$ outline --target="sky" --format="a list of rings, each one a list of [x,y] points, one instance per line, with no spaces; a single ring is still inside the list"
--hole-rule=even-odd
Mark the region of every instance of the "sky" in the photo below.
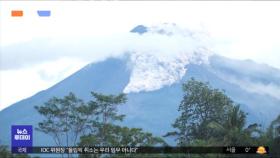
[[[266,64],[280,69],[280,23],[279,19],[280,11],[280,2],[250,1],[214,1],[210,2],[204,1],[175,2],[169,1],[160,2],[156,1],[132,1],[128,2],[108,1],[69,1],[63,2],[55,1],[19,1],[15,2],[9,1],[0,1],[0,106],[0,110],[20,100],[31,96],[40,91],[48,88],[80,69],[88,63],[104,59],[109,56],[117,56],[126,46],[124,40],[131,49],[146,46],[153,49],[165,50],[184,45],[184,40],[180,40],[182,45],[174,45],[173,42],[178,42],[178,38],[163,39],[160,43],[154,42],[157,36],[147,37],[141,39],[136,35],[132,35],[128,32],[139,24],[154,26],[164,23],[175,23],[179,29],[186,29],[207,34],[208,39],[207,46],[213,52],[230,58],[241,59],[250,59],[256,62]],[[15,9],[24,9],[24,16],[20,18],[11,17],[10,12]],[[37,16],[36,10],[51,10],[51,16],[42,18]]]

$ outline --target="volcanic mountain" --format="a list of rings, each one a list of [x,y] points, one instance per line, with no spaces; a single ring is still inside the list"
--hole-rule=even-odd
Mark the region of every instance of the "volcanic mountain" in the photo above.
[[[231,59],[214,54],[206,55],[202,52],[204,50],[197,49],[197,53],[191,55],[182,53],[173,56],[162,58],[152,53],[147,54],[139,52],[128,53],[120,57],[112,57],[105,60],[89,64],[50,88],[39,92],[33,96],[20,101],[0,111],[0,144],[10,144],[11,129],[11,125],[33,125],[33,129],[43,118],[35,111],[34,106],[41,105],[53,96],[60,97],[67,95],[69,92],[73,92],[79,97],[85,100],[91,99],[90,92],[92,91],[109,94],[127,93],[128,100],[125,105],[120,106],[119,113],[127,115],[121,124],[130,127],[139,127],[156,135],[161,136],[172,130],[171,125],[178,116],[178,107],[183,96],[182,88],[182,84],[193,77],[198,80],[208,82],[213,87],[225,90],[225,93],[235,101],[241,105],[242,110],[248,113],[248,123],[256,122],[266,126],[280,113],[280,97],[279,93],[280,85],[280,70],[263,64],[259,64],[250,60],[239,60]],[[135,33],[141,36],[148,33],[155,34],[163,34],[167,36],[171,36],[178,33],[187,36],[192,36],[190,32],[174,29],[170,25],[163,27],[148,27],[140,25],[132,29],[131,33]],[[55,144],[49,136],[37,131],[33,132],[33,142],[34,146],[53,145]]]

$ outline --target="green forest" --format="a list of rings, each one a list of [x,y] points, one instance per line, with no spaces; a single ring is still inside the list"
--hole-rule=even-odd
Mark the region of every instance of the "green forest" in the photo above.
[[[125,115],[118,113],[118,107],[123,105],[127,102],[127,98],[126,94],[108,95],[95,92],[91,92],[92,99],[86,102],[78,97],[72,92],[62,98],[54,97],[50,99],[42,105],[35,106],[36,111],[45,118],[43,119],[35,129],[52,137],[53,140],[57,146],[155,146],[168,146],[169,144],[165,142],[165,138],[174,139],[178,146],[258,146],[269,146],[270,151],[270,155],[245,155],[201,154],[186,155],[182,154],[145,154],[123,155],[89,155],[85,154],[77,155],[81,158],[118,157],[195,157],[199,158],[210,157],[216,158],[231,157],[280,157],[280,115],[272,121],[268,127],[264,127],[260,124],[256,123],[248,124],[247,119],[248,114],[241,110],[240,105],[227,96],[223,90],[213,88],[209,83],[198,81],[193,78],[182,84],[183,97],[180,104],[176,105],[179,112],[179,115],[172,125],[173,129],[162,136],[156,136],[151,133],[140,128],[132,128],[119,125],[125,119]],[[32,155],[17,154],[12,154],[6,146],[0,146],[0,155],[4,158],[27,158]],[[78,157],[75,155],[65,154],[60,157]]]

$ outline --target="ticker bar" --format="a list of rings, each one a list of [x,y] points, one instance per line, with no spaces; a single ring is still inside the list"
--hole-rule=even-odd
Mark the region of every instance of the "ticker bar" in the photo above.
[[[51,154],[61,154],[65,153],[82,154],[212,154],[262,154],[268,154],[270,149],[266,146],[250,146],[243,146],[245,147],[239,146],[217,147],[172,147],[166,146],[168,147],[31,147],[33,148],[27,147],[12,147],[19,152],[16,153],[26,153],[23,151],[33,151],[30,153]]]

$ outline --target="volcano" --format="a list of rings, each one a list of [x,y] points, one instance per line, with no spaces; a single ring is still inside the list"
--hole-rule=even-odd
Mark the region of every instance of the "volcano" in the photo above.
[[[272,91],[280,87],[280,70],[263,64],[259,64],[250,60],[237,60],[228,58],[214,54],[207,56],[207,62],[199,62],[205,60],[188,60],[190,56],[184,56],[180,54],[170,60],[160,59],[150,54],[146,55],[129,53],[121,57],[109,58],[105,60],[89,64],[57,84],[30,97],[20,101],[4,109],[0,113],[0,144],[10,145],[10,134],[11,125],[33,125],[33,129],[43,118],[35,111],[34,106],[41,105],[53,96],[62,97],[72,92],[82,99],[86,101],[91,99],[90,92],[93,91],[105,94],[110,94],[127,93],[128,100],[126,104],[119,107],[119,113],[127,115],[121,124],[130,127],[142,128],[156,135],[161,136],[173,130],[171,125],[178,116],[178,107],[183,96],[182,84],[191,78],[209,83],[212,87],[224,90],[228,96],[241,105],[242,110],[248,113],[248,123],[259,123],[266,126],[280,113],[280,95]],[[167,29],[163,27],[157,28],[151,28],[141,25],[132,29],[131,33],[136,33],[143,35],[150,32],[172,36],[174,29],[171,32]],[[51,137],[40,132],[34,132],[33,137],[33,146],[55,145]],[[174,30],[179,33],[190,36],[189,32]],[[196,56],[202,56],[199,52]]]

